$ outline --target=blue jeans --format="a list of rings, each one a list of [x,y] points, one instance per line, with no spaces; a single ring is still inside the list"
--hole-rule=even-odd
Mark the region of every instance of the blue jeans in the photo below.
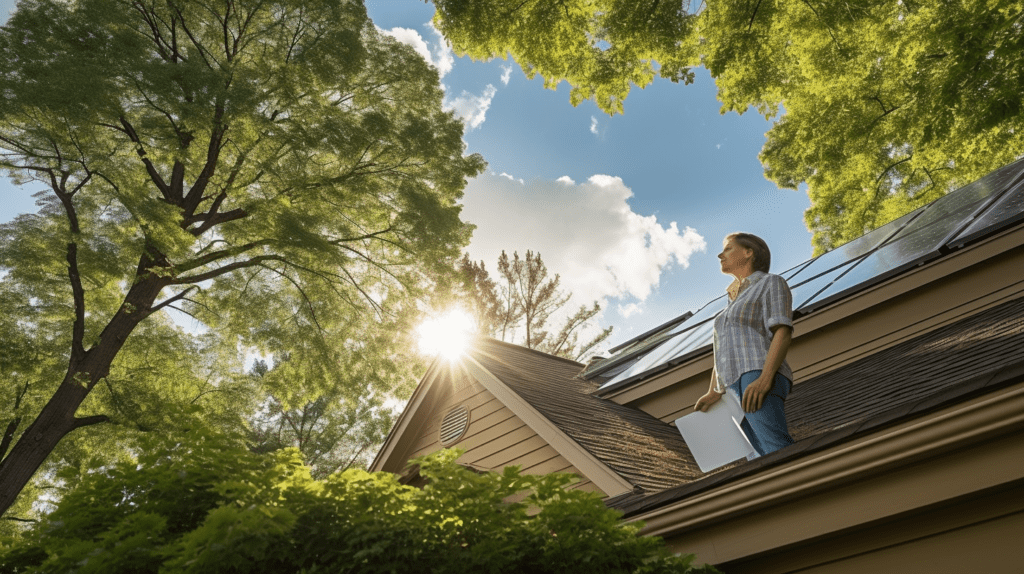
[[[740,426],[759,455],[763,456],[794,443],[788,431],[783,402],[791,390],[792,383],[785,377],[776,373],[773,384],[760,409],[754,412],[747,412]],[[761,369],[743,373],[737,381],[729,386],[729,390],[738,394],[741,402],[745,389],[761,375]]]

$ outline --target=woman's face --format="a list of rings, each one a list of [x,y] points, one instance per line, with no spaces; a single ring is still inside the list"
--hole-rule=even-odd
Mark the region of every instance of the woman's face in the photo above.
[[[723,274],[735,274],[744,270],[752,260],[753,250],[745,248],[736,243],[731,238],[723,242],[723,251],[718,255],[721,265],[721,270]]]

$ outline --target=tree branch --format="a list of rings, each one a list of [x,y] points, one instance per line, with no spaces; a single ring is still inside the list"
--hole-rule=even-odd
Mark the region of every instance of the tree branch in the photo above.
[[[211,252],[190,262],[174,266],[180,272],[189,271],[225,258],[240,255],[255,248],[272,244],[273,240],[261,240],[235,247],[231,247],[217,251]]]
[[[23,417],[15,417],[8,425],[4,433],[2,440],[0,443],[0,460],[2,460],[13,440],[15,433]]]
[[[757,13],[762,2],[762,0],[758,0],[758,2],[755,6],[749,21],[747,29],[749,32],[755,19]]]
[[[169,187],[157,171],[155,167],[152,163],[146,156],[146,152],[138,135],[133,127],[123,115],[119,119],[126,133],[131,141],[136,144],[136,152],[145,165],[147,172],[154,183],[168,202],[176,205],[170,191]]]
[[[85,309],[84,292],[77,264],[77,244],[73,241],[68,243],[67,248],[68,275],[71,285],[73,297],[75,318],[73,322],[71,364],[75,365],[85,354],[84,346],[85,318]]]
[[[229,264],[214,270],[196,275],[176,278],[171,280],[167,285],[180,285],[192,283],[197,283],[218,277],[219,276],[234,270],[255,266],[265,261],[280,261],[285,262],[284,258],[278,255],[266,255],[255,257],[247,260]]]
[[[9,516],[2,516],[1,519],[6,520],[29,523],[37,523],[38,521],[34,519],[29,519],[17,517]]]
[[[191,291],[199,289],[198,285],[192,285],[179,293],[152,307],[146,314],[146,317],[162,309],[183,298]]]
[[[75,430],[83,427],[110,422],[108,415],[92,415],[94,416],[82,417],[75,417],[71,430]]]

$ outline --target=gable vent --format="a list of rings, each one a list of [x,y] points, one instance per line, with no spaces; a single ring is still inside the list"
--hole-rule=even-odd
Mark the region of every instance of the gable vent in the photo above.
[[[440,432],[440,441],[443,446],[448,446],[459,440],[464,436],[469,424],[469,411],[463,404],[450,410],[444,417],[441,423]]]

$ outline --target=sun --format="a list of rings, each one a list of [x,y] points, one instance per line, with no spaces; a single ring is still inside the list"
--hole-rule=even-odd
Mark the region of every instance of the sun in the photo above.
[[[473,321],[466,313],[459,309],[453,309],[444,314],[428,320],[421,324],[418,328],[420,350],[425,354],[442,356],[451,361],[462,355],[470,340],[473,329]]]

